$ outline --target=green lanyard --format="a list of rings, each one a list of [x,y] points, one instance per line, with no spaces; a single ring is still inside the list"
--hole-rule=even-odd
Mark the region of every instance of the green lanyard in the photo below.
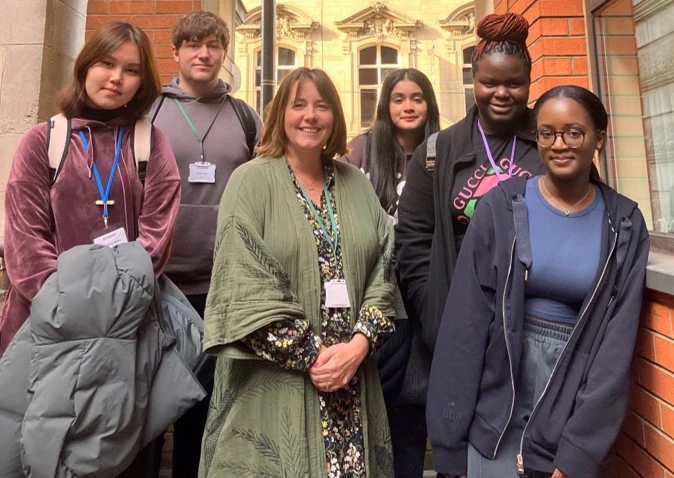
[[[334,232],[334,239],[329,233],[321,217],[315,208],[312,201],[307,194],[303,187],[298,183],[298,185],[314,217],[318,222],[320,227],[323,232],[326,239],[330,245],[336,258],[339,239],[339,233],[336,222],[334,212],[325,180],[323,182],[323,189],[329,214],[333,232]]]
[[[204,147],[203,143],[220,113],[226,99],[226,95],[222,101],[219,107],[210,124],[202,137],[198,132],[195,126],[187,114],[182,105],[180,101],[176,97],[174,100],[177,106],[183,115],[188,124],[192,130],[197,139],[199,143],[200,149],[200,161],[204,163]]]

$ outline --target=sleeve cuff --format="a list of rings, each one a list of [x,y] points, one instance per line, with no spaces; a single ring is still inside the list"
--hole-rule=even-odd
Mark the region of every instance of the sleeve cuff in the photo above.
[[[370,344],[370,350],[368,356],[372,355],[382,342],[381,338],[392,334],[395,330],[394,320],[384,316],[382,312],[377,307],[364,305],[360,308],[359,319],[354,326],[352,334],[360,333],[366,336]]]
[[[601,476],[602,468],[601,464],[597,462],[594,458],[587,454],[585,450],[574,445],[569,440],[562,437],[560,441],[554,463],[555,467],[561,471],[566,475],[571,477],[580,476]]]
[[[433,465],[436,472],[443,474],[462,476],[467,475],[467,446],[459,449],[450,449],[437,445],[432,445],[432,455]]]

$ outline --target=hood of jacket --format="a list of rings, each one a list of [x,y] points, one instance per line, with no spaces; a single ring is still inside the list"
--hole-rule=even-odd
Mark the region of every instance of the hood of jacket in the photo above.
[[[609,194],[611,188],[603,183],[598,183],[594,182],[593,184],[597,185],[603,197],[606,206],[606,210],[611,220],[615,223],[619,223],[620,219],[624,217],[631,217],[639,205],[634,201],[620,194]],[[527,177],[515,177],[498,183],[498,189],[503,196],[508,207],[512,212],[513,205],[513,201],[518,194],[523,196],[526,188]]]
[[[223,96],[232,92],[232,87],[222,80],[218,80],[217,86],[205,96],[198,98],[182,90],[179,85],[180,82],[178,77],[175,77],[168,85],[164,85],[162,88],[161,94],[165,95],[171,98],[176,98],[184,101],[187,100],[191,100],[199,102],[212,102],[215,100],[221,99]]]

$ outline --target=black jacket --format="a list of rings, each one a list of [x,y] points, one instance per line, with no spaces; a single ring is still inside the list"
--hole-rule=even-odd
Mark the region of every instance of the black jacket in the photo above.
[[[531,263],[526,206],[524,202],[525,179],[517,178],[500,184],[480,202],[464,241],[443,316],[431,371],[427,410],[427,420],[435,468],[443,473],[465,474],[468,441],[484,456],[494,456],[511,416],[521,356],[526,272]],[[525,429],[521,451],[524,467],[551,473],[556,467],[573,478],[598,477],[605,465],[626,413],[632,384],[631,370],[639,322],[642,295],[649,245],[649,237],[643,217],[636,203],[601,184],[606,210],[602,232],[601,259],[593,287],[584,302],[573,332]]]
[[[473,145],[473,138],[476,133],[477,110],[474,106],[464,119],[439,133],[436,144],[437,152],[434,173],[429,173],[426,167],[426,141],[416,149],[407,171],[407,181],[399,202],[396,235],[397,271],[401,291],[413,332],[411,351],[400,400],[407,403],[425,403],[431,359],[444,306],[456,261],[456,241],[452,223],[451,194],[456,173],[464,168],[475,167],[487,160],[482,151],[477,158]],[[539,158],[533,133],[535,126],[532,110],[526,110],[521,124],[516,133],[518,137],[517,163],[524,158],[540,167],[533,174],[540,174],[544,171],[541,162],[530,160]]]

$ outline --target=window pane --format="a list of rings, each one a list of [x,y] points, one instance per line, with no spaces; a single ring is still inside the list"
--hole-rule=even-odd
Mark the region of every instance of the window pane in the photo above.
[[[361,117],[360,116],[361,128],[367,128],[373,124],[377,99],[377,90],[373,89],[363,89],[360,93]]]
[[[630,0],[611,0],[595,12],[595,46],[597,50],[599,94],[609,113],[609,125],[605,147],[602,176],[620,192],[639,203],[649,229],[659,232],[674,234],[674,101],[674,82],[668,70],[674,62],[674,24],[669,15],[635,15]]]
[[[256,110],[261,117],[262,115],[261,106],[261,91],[262,90],[258,89],[256,91],[256,99],[255,106]]]
[[[463,50],[463,63],[466,64],[471,64],[472,62],[471,58],[473,53],[475,49],[475,46],[472,46]]]
[[[293,70],[291,69],[281,69],[277,70],[277,84],[280,84],[281,80],[286,76]]]
[[[475,102],[475,99],[474,92],[473,88],[467,88],[463,91],[465,91],[465,109],[466,113],[471,109]]]
[[[369,68],[360,68],[359,71],[359,85],[377,85],[378,83],[377,73],[377,69]]]
[[[360,65],[376,65],[376,47],[369,47],[361,50],[360,53]]]
[[[463,68],[463,84],[472,84],[473,80],[473,75],[472,68]]]
[[[380,84],[382,83],[389,74],[397,69],[398,68],[385,68],[381,70],[381,80]]]
[[[295,66],[295,52],[292,50],[286,48],[280,47],[278,51],[277,65],[290,66]]]
[[[261,51],[258,51],[256,55],[256,66],[259,67],[261,66]]]
[[[256,87],[260,87],[261,85],[261,68],[260,70],[259,68],[255,70],[255,85]]]
[[[387,65],[393,64],[398,65],[398,50],[389,47],[383,46],[381,48],[381,63],[384,64],[389,64]]]

